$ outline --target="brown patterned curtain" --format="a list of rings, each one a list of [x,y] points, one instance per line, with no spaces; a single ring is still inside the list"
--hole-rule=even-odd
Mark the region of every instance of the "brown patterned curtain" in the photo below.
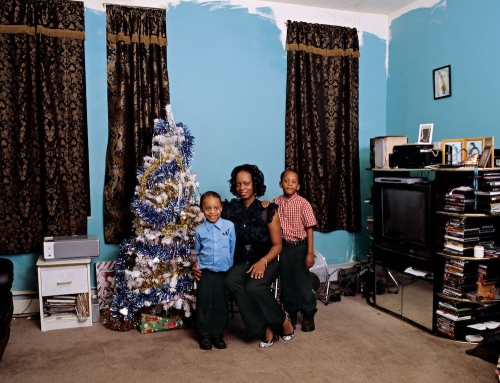
[[[0,135],[1,139],[0,156],[1,165],[0,200],[0,254],[12,254],[41,251],[44,236],[86,234],[89,208],[88,157],[84,66],[84,3],[65,0],[44,1],[22,0],[10,0],[0,3]]]
[[[169,102],[169,86],[166,59],[166,9],[135,8],[112,5],[106,5],[107,17],[108,109],[109,128],[104,191],[104,220],[105,242],[117,244],[132,235],[132,220],[129,206],[137,183],[136,176],[138,168],[143,162],[143,157],[150,152],[152,141],[154,119],[165,117],[165,107]]]
[[[361,227],[361,214],[358,133],[358,68],[359,50],[357,30],[343,27],[288,21],[287,26],[287,74],[286,109],[286,138],[285,161],[286,167],[296,169],[299,173],[301,187],[300,194],[309,200],[315,212],[318,223],[316,230],[320,232],[329,232],[335,230],[359,231]]]

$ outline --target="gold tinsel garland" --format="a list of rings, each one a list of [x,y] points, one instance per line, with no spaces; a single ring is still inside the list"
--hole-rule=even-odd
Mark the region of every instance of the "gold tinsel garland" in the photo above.
[[[141,178],[140,183],[139,198],[142,200],[146,199],[147,183],[150,175],[160,166],[165,163],[166,158],[170,157],[172,150],[168,150],[165,155],[158,158],[145,170]],[[172,238],[174,232],[178,225],[176,224],[169,224],[161,229],[162,233],[165,237]],[[136,232],[137,234],[141,234],[143,228],[140,223],[140,219],[136,218],[134,221]],[[181,170],[183,173],[185,171],[184,167],[179,155],[175,155],[175,159]],[[187,230],[189,226],[188,223],[184,221],[181,226]],[[191,187],[191,192],[195,191]],[[189,223],[194,223],[194,218],[192,222]]]

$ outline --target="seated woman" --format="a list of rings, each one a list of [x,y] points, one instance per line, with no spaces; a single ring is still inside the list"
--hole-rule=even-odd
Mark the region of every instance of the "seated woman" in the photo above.
[[[224,202],[222,217],[233,222],[235,226],[236,236],[236,245],[233,267],[229,270],[225,280],[226,287],[232,294],[237,304],[246,329],[251,338],[262,333],[263,337],[259,347],[264,348],[272,346],[277,335],[281,333],[283,340],[291,340],[294,335],[293,327],[287,315],[275,299],[271,291],[271,285],[277,277],[279,271],[277,258],[282,249],[281,228],[275,204],[271,204],[265,209],[257,197],[264,195],[266,188],[263,175],[257,166],[245,164],[234,168],[229,181],[231,193],[239,198]],[[201,274],[201,270],[196,270],[198,266],[196,262],[193,266],[193,273],[197,279]]]

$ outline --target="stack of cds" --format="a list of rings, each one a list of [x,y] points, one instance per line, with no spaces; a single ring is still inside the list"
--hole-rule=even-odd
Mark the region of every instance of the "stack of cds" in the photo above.
[[[492,214],[500,214],[500,172],[484,173],[479,179],[479,190],[477,193],[477,210]]]
[[[474,212],[475,208],[475,193],[473,188],[465,186],[460,187],[448,190],[445,196],[444,206],[443,210],[447,211],[461,214],[466,213]]]
[[[480,241],[480,224],[476,221],[467,218],[457,217],[449,217],[446,222],[445,226],[444,247],[444,252],[458,256],[473,256],[473,249]]]
[[[495,230],[494,225],[490,217],[448,217],[445,226],[444,246],[443,251],[449,254],[464,257],[473,257],[473,249],[475,245],[481,245],[486,246],[492,244]]]
[[[462,338],[464,334],[465,326],[470,323],[472,310],[471,305],[465,302],[459,302],[443,300],[438,302],[439,309],[436,312],[436,330],[446,336],[453,339]]]
[[[497,262],[490,262],[487,264],[480,264],[478,268],[478,282],[482,285],[496,284],[499,280],[499,268]]]
[[[476,292],[476,284],[478,280],[478,263],[474,261],[450,258],[446,259],[443,281],[443,294],[455,298],[462,299],[467,297],[467,293]]]

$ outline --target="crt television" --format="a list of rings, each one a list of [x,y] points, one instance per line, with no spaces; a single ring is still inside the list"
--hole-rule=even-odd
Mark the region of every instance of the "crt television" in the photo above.
[[[374,245],[379,247],[419,258],[428,259],[433,256],[435,240],[434,229],[435,200],[433,182],[423,178],[411,178],[382,177],[374,179]]]

